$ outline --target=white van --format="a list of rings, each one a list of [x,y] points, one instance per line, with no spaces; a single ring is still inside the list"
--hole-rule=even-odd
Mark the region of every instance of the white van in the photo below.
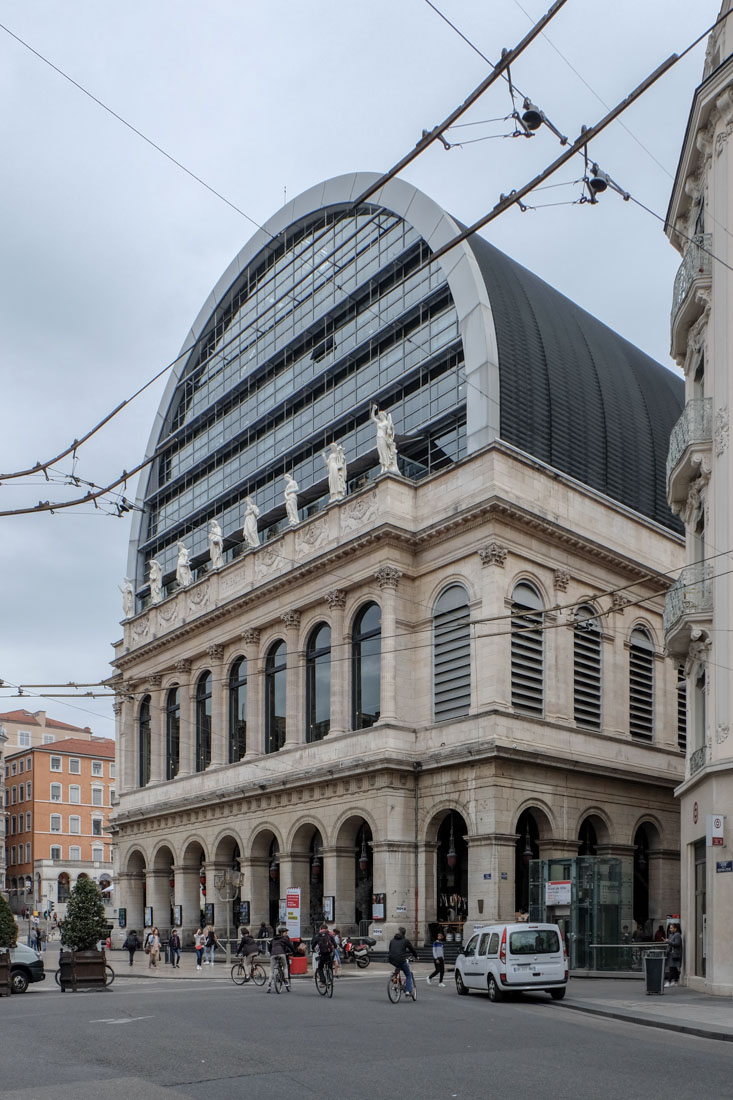
[[[491,1001],[499,1001],[506,992],[534,991],[547,991],[555,1001],[565,997],[568,977],[567,953],[559,928],[556,924],[536,923],[502,923],[475,927],[474,933],[456,959],[455,968],[455,980],[457,992],[464,996],[471,990],[487,991]]]

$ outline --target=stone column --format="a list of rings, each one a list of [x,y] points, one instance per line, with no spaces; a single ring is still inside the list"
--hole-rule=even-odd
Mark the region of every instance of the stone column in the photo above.
[[[417,857],[418,861],[418,908],[419,940],[426,943],[430,942],[428,925],[436,921],[437,913],[437,876],[436,857],[437,843],[433,841],[426,841],[419,844]]]
[[[648,856],[649,918],[655,922],[655,931],[658,922],[663,921],[667,915],[680,912],[680,849],[649,849]]]
[[[131,684],[123,683],[116,689],[115,714],[119,718],[123,764],[123,772],[120,777],[120,782],[124,787],[125,791],[135,790],[139,786],[138,741],[135,728],[135,697],[131,690]]]
[[[293,609],[283,613],[281,617],[286,627],[287,659],[286,714],[286,746],[299,745],[305,742],[304,664],[304,655],[299,651],[300,612]]]
[[[187,947],[192,944],[194,932],[198,929],[200,921],[200,868],[186,865],[176,865],[174,869],[175,893],[175,904],[182,907],[182,926],[180,932],[183,945]]]
[[[142,872],[121,872],[117,875],[116,882],[119,893],[117,905],[127,909],[127,919],[126,930],[134,929],[138,932],[141,940],[144,921],[144,893],[143,889],[144,877]]]
[[[161,686],[162,678],[160,674],[152,674],[148,682],[150,690],[151,756],[151,768],[150,783],[164,782],[166,775],[165,708]]]
[[[132,788],[129,775],[130,767],[130,740],[125,721],[126,716],[124,704],[119,694],[112,705],[115,717],[116,756],[117,774],[117,789],[118,795],[123,795]]]
[[[162,939],[167,937],[170,931],[170,868],[156,869],[148,868],[145,873],[146,883],[146,906],[153,906],[153,924],[158,927]]]
[[[180,758],[179,776],[187,776],[195,773],[195,688],[190,675],[192,663],[184,658],[176,663],[176,672],[179,678],[180,690]]]
[[[468,837],[468,912],[464,929],[464,941],[468,938],[475,923],[512,919],[515,909],[515,868],[516,834],[493,833]],[[492,875],[489,880],[484,875]]]
[[[381,646],[380,723],[397,721],[397,672],[398,640],[396,636],[396,592],[402,573],[398,568],[390,565],[383,565],[377,571],[375,575],[381,591]]]
[[[269,860],[267,856],[253,856],[248,859],[249,871],[249,891],[247,895],[250,901],[250,930],[254,936],[263,920],[269,927],[270,922],[269,903],[270,889],[269,866]]]
[[[574,721],[574,630],[572,625],[562,625],[571,617],[568,610],[548,609],[545,615],[545,622],[556,627],[544,630],[546,678],[546,694],[545,715],[548,720],[564,722]],[[571,579],[568,570],[558,567],[554,572],[554,591],[557,604],[569,603],[567,591]]]
[[[344,612],[346,593],[343,589],[335,589],[326,593],[326,600],[330,609],[331,627],[331,671],[330,694],[330,734],[344,733],[349,727],[349,713],[348,700],[350,647],[344,635]]]
[[[605,645],[603,652],[603,724],[609,731],[630,737],[629,714],[629,653],[626,635],[628,628],[628,618],[623,611],[630,600],[623,592],[616,592],[611,595],[611,613],[607,619],[607,629],[612,635],[612,641]]]
[[[322,848],[323,880],[323,895],[335,897],[334,920],[335,925],[340,928],[342,933],[346,933],[347,929],[355,927],[355,850],[350,846],[331,846]]]
[[[387,840],[373,842],[373,893],[386,893],[385,920],[372,925],[372,929],[382,929],[382,936],[377,938],[386,946],[399,927],[404,925],[411,940],[417,934],[415,926],[415,846],[413,841],[404,840]]]
[[[224,648],[220,645],[212,645],[207,648],[212,679],[212,725],[211,758],[210,767],[220,767],[228,762],[227,742],[228,698],[228,685],[224,682],[223,667]]]
[[[474,630],[476,683],[472,696],[479,711],[488,708],[511,711],[511,664],[510,639],[507,635],[508,620],[500,618],[508,613],[505,601],[505,563],[508,551],[504,545],[492,539],[478,550],[482,566],[481,621]]]
[[[249,760],[261,756],[264,751],[264,712],[262,696],[264,679],[264,670],[261,666],[259,650],[260,646],[260,631],[250,627],[241,634],[244,645],[244,652],[247,662],[246,751],[245,759]],[[268,920],[266,905],[264,914],[260,919]],[[255,899],[251,899],[253,906]]]

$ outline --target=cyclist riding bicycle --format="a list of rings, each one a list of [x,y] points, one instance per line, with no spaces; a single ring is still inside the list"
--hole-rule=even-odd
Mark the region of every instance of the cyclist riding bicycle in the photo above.
[[[406,981],[405,988],[407,995],[411,995],[413,987],[413,978],[407,957],[417,957],[417,951],[406,936],[406,930],[403,926],[398,931],[390,942],[388,950],[388,962],[396,969],[401,970],[405,976]]]
[[[322,981],[325,981],[323,970],[324,965],[327,961],[333,964],[333,960],[336,950],[336,942],[334,937],[329,931],[326,925],[322,924],[319,929],[314,935],[311,942],[311,948],[318,951],[318,959],[317,974]]]
[[[282,967],[283,980],[290,991],[290,985],[288,965],[288,956],[293,953],[293,945],[285,928],[279,928],[276,935],[270,943],[271,958],[270,963],[270,975],[267,992],[271,992],[272,985],[277,968]]]

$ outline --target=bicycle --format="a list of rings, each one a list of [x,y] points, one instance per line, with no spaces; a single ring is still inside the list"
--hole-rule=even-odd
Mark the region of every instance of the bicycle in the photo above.
[[[280,994],[284,986],[288,991],[290,990],[289,975],[286,966],[285,956],[280,955],[275,957],[277,965],[273,981],[276,994]]]
[[[317,989],[320,995],[332,998],[334,985],[333,964],[331,956],[327,956],[323,961],[322,969],[317,966],[314,972],[314,978]]]
[[[249,964],[249,973],[247,973],[247,959],[241,959],[235,962],[231,969],[230,975],[232,980],[235,984],[240,986],[251,980],[256,985],[261,987],[265,983],[266,975],[264,967],[258,962],[254,961],[255,956],[251,956],[253,961]]]
[[[388,984],[388,997],[391,1002],[395,1004],[399,1002],[404,992],[406,996],[411,997],[413,1001],[417,1001],[417,988],[414,974],[412,974],[412,991],[408,994],[406,988],[406,977],[401,969],[398,967],[393,971]]]

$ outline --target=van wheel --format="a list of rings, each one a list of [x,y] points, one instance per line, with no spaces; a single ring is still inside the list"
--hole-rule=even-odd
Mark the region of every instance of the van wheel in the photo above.
[[[503,997],[503,993],[499,988],[493,975],[489,975],[488,980],[488,991],[489,999],[493,1002],[499,1002]]]
[[[562,1000],[565,996],[566,992],[566,988],[557,988],[549,990],[550,995],[553,1000]]]
[[[11,986],[12,993],[17,994],[24,993],[27,989],[29,984],[29,980],[26,974],[21,971],[12,971]]]
[[[465,985],[459,972],[457,970],[455,973],[455,978],[456,990],[458,994],[463,996],[468,995],[469,991]]]

